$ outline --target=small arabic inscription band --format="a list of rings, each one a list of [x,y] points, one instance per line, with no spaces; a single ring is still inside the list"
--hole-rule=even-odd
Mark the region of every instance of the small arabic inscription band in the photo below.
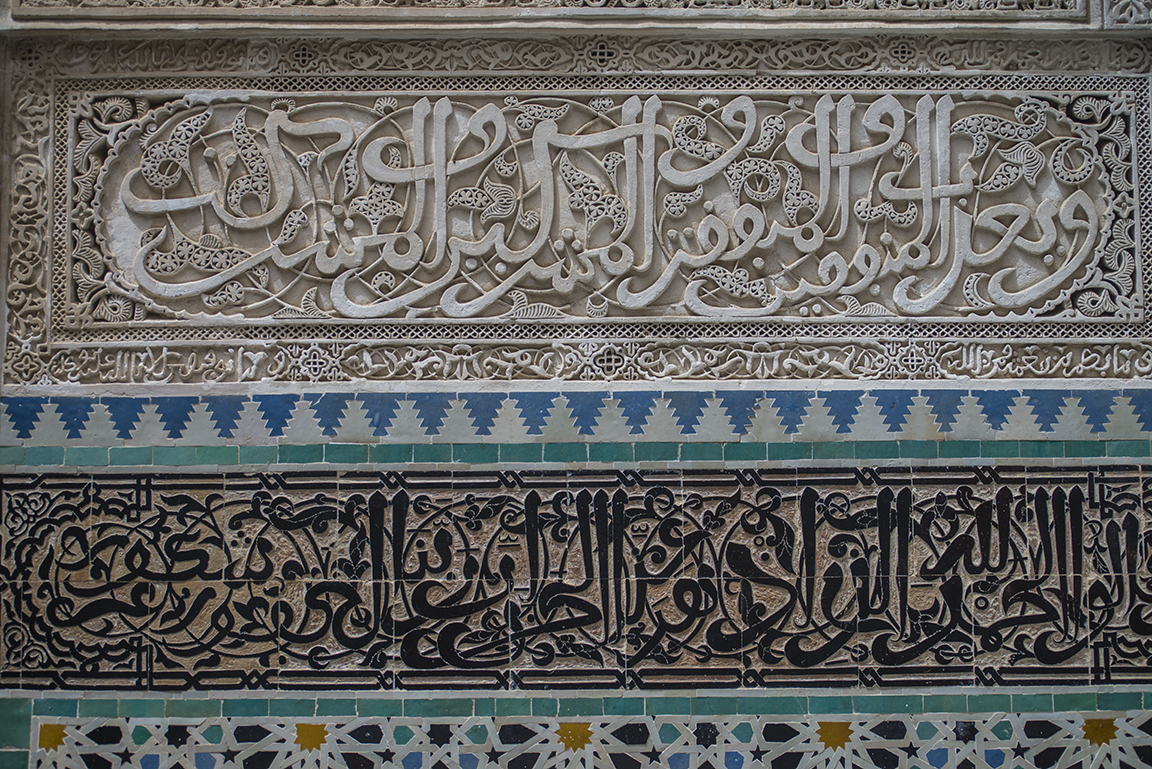
[[[1032,469],[860,469],[819,471],[391,473],[141,476],[6,476],[1,489],[3,685],[28,688],[300,688],[337,686],[383,688],[602,686],[606,687],[959,684],[1147,683],[1150,679],[1149,480],[1140,468]]]

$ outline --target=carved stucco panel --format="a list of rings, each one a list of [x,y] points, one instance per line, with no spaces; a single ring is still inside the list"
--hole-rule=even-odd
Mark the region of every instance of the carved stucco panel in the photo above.
[[[62,46],[58,63],[24,51],[17,60],[16,164],[6,369],[9,383],[376,379],[647,378],[1134,376],[1149,368],[1140,241],[1142,158],[1148,158],[1147,79],[1122,75],[710,75],[394,77],[372,73],[421,44],[333,46],[317,64],[313,43],[264,43],[247,49],[149,44],[132,49]],[[588,50],[544,42],[502,48],[506,68],[538,62],[568,70]],[[848,67],[856,45],[798,44],[772,55],[809,69]],[[1102,44],[1076,61],[1109,69],[1143,66],[1146,49]],[[1011,66],[1021,51],[984,44],[982,66]],[[185,73],[159,78],[101,80],[116,69],[180,70]],[[858,67],[923,68],[926,61],[913,52]],[[455,71],[462,51],[449,45],[423,67]],[[710,57],[764,55],[744,43],[712,44]],[[656,41],[628,52],[636,61],[657,62],[670,50]],[[294,62],[328,76],[259,76]],[[684,50],[663,69],[695,67],[700,50]],[[952,49],[950,68],[963,69],[978,57]],[[492,65],[493,44],[479,43],[470,54]],[[52,229],[43,202],[52,190]]]

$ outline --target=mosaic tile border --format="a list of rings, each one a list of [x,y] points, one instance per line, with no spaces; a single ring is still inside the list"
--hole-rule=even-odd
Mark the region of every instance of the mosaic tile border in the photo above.
[[[348,766],[352,769],[442,767],[527,769],[534,767],[585,765],[638,769],[658,766],[673,769],[852,766],[885,769],[921,767],[959,769],[963,767],[1146,766],[1152,759],[1152,713],[1140,712],[962,712],[922,715],[883,712],[849,717],[787,717],[593,716],[581,720],[552,716],[524,718],[487,716],[415,718],[368,716],[339,712],[304,719],[287,717],[142,717],[73,718],[57,715],[31,717],[28,751],[2,751],[0,759],[8,767],[26,756],[29,769],[76,767],[118,769],[122,766],[184,766],[208,769]]]
[[[568,471],[36,475],[0,477],[0,624],[4,628],[0,685],[28,689],[118,689],[166,691],[200,689],[585,689],[772,688],[787,686],[1150,684],[1146,586],[1152,507],[1152,466],[1000,467]]]
[[[8,396],[1,399],[0,446],[167,446],[204,447],[228,445],[426,443],[476,444],[665,442],[669,444],[755,442],[779,443],[875,440],[880,436],[892,440],[1146,441],[1152,433],[1152,389],[1059,389],[1047,387],[976,389],[957,387],[893,387],[868,389],[772,390],[593,390],[328,392],[127,396]],[[1054,456],[1075,455],[1050,449]]]

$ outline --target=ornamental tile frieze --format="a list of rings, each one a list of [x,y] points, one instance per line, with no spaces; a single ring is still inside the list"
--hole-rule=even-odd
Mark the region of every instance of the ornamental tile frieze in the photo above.
[[[826,76],[789,75],[404,77],[333,72],[326,76],[232,76],[199,58],[194,71],[157,80],[53,77],[31,87],[14,117],[18,152],[6,370],[10,383],[384,379],[629,378],[1135,376],[1150,368],[1140,228],[1149,137],[1147,79],[1122,75]],[[22,68],[30,75],[48,63],[30,60]],[[53,164],[28,150],[47,147]],[[258,48],[264,68],[281,68]],[[51,189],[51,225],[43,197]]]
[[[932,469],[859,467],[839,470],[387,472],[56,476],[4,476],[0,481],[0,612],[3,644],[0,682],[16,688],[565,688],[646,688],[1137,683],[1149,682],[1149,476],[1141,467],[1016,468],[1002,466]]]

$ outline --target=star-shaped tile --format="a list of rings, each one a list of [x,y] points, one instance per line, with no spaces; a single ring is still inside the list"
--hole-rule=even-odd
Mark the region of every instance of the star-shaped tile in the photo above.
[[[497,764],[502,754],[501,752],[494,747],[485,754],[488,761],[492,764]]]
[[[659,764],[661,757],[661,751],[654,747],[649,751],[641,753],[648,759],[651,764]]]
[[[751,757],[753,761],[760,762],[762,761],[764,756],[767,752],[767,751],[759,747],[754,747],[751,752]]]

